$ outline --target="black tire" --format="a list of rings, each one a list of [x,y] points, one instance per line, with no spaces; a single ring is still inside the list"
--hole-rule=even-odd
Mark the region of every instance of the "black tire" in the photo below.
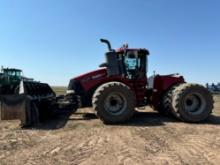
[[[100,86],[95,92],[92,99],[93,108],[95,111],[98,117],[106,124],[111,124],[123,122],[128,120],[133,116],[135,107],[135,97],[132,91],[129,87],[122,83],[118,82],[110,82]]]
[[[177,87],[175,89],[173,92],[171,110],[173,114],[174,115],[179,119],[186,122],[200,122],[208,118],[212,112],[214,101],[213,102],[213,97],[209,91],[204,87],[200,85],[196,84],[192,84],[184,83],[185,84],[181,84]]]
[[[158,107],[154,108],[153,109],[163,115],[167,115],[168,116],[172,115],[171,108],[172,110],[172,98],[174,89],[180,84],[176,84],[174,85],[169,89],[167,90],[161,99],[161,100]]]

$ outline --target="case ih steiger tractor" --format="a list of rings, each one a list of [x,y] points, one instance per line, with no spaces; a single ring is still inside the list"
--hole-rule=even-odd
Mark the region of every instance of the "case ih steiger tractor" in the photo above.
[[[105,54],[106,58],[106,63],[100,65],[101,69],[77,77],[70,80],[67,95],[70,98],[76,95],[80,97],[81,103],[81,107],[92,106],[99,118],[105,123],[116,123],[126,121],[130,119],[135,111],[135,107],[140,107],[148,105],[158,112],[165,114],[171,114],[183,121],[188,122],[199,122],[208,118],[212,111],[213,107],[213,97],[206,88],[200,85],[186,83],[183,77],[177,74],[167,75],[157,75],[147,79],[147,58],[149,54],[149,51],[145,49],[131,49],[126,45],[117,50],[112,49],[109,41],[101,38],[101,42],[107,44],[108,48],[108,52]]]

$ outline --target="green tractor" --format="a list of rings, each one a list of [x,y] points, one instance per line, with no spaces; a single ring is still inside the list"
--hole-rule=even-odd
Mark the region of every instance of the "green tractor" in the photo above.
[[[0,74],[0,95],[4,95],[17,94],[19,93],[19,85],[22,79],[23,81],[24,77],[22,75],[22,70],[18,69],[10,68],[4,68],[2,67]]]

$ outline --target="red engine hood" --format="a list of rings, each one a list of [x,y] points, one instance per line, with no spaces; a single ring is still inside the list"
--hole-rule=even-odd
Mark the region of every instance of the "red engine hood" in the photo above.
[[[105,68],[101,68],[103,69],[100,69],[86,73],[79,76],[73,78],[74,80],[81,81],[85,80],[89,78],[98,78],[100,75],[100,77],[108,75],[107,74],[107,69]]]

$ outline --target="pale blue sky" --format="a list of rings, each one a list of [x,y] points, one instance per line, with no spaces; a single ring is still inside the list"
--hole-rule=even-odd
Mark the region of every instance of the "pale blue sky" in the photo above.
[[[67,85],[70,78],[97,68],[99,64],[104,61],[104,54],[106,47],[99,42],[99,38],[107,38],[111,41],[114,48],[120,47],[125,42],[129,43],[130,47],[146,48],[150,50],[148,75],[152,75],[154,69],[158,73],[164,74],[177,73],[184,75],[187,81],[203,83],[208,82],[220,82],[220,1],[216,0],[0,0],[0,65],[7,67],[14,67],[23,69],[25,75],[53,85]]]

